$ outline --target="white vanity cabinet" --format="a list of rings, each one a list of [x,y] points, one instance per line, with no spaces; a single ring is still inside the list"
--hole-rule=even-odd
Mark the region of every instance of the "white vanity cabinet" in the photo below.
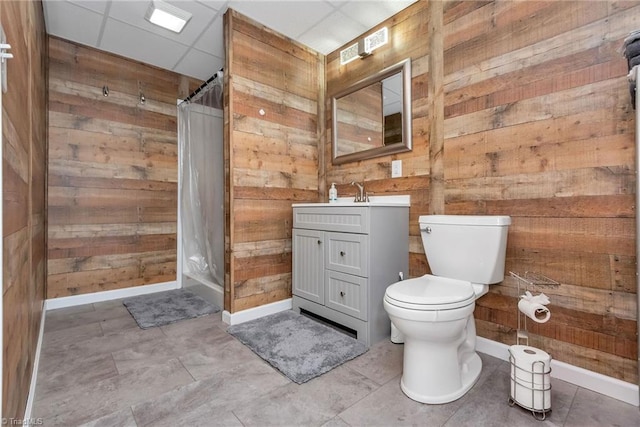
[[[397,282],[400,274],[408,278],[408,231],[409,209],[408,203],[353,203],[340,205],[318,204],[293,204],[293,276],[292,287],[294,311],[303,310],[353,330],[360,341],[369,346],[390,335],[390,322],[382,304],[386,288],[391,284]]]

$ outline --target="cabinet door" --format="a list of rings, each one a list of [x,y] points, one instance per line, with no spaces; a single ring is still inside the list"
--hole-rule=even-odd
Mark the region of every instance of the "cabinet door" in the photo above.
[[[304,298],[317,303],[324,304],[324,232],[315,230],[297,229],[293,229],[292,250],[293,250],[292,293],[297,296]]]

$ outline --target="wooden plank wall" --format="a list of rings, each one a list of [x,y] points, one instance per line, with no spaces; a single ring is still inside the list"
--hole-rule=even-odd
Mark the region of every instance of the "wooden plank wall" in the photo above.
[[[177,148],[176,99],[187,94],[194,85],[186,78],[174,73],[52,37],[50,41],[49,109],[48,268],[47,299],[173,281],[176,277],[177,174]],[[142,106],[139,101],[139,93],[144,93],[147,102]],[[108,86],[109,96],[103,96],[103,86]]]
[[[3,375],[2,411],[3,420],[23,420],[30,386],[44,300],[46,269],[45,257],[46,121],[47,72],[46,67],[47,46],[42,5],[40,1],[23,2],[1,1],[0,6],[0,17],[14,58],[9,60],[7,67],[8,91],[3,96],[2,120],[3,180]]]
[[[234,312],[285,299],[291,297],[291,258],[292,202],[318,201],[318,150],[319,140],[318,105],[323,91],[323,56],[229,9],[225,16],[226,63],[225,68],[226,103],[225,108],[225,163],[228,169],[226,187],[226,211],[227,219],[225,251],[226,255],[225,309]]]
[[[326,175],[325,184],[335,182],[340,196],[354,195],[357,189],[349,184],[353,181],[366,182],[365,189],[377,195],[410,194],[411,198],[410,219],[410,276],[417,276],[427,273],[428,269],[424,256],[418,228],[418,216],[430,213],[429,208],[430,169],[429,142],[430,130],[428,89],[429,77],[429,48],[430,39],[428,30],[429,20],[427,2],[420,1],[416,3],[393,17],[368,31],[364,36],[384,26],[388,27],[390,43],[379,48],[369,57],[340,66],[339,49],[327,55],[326,76],[326,127],[325,162],[321,167]],[[332,165],[331,160],[332,127],[331,122],[331,99],[336,94],[372,73],[398,63],[408,57],[412,58],[412,111],[413,151],[340,165]],[[391,160],[402,159],[403,177],[391,179]],[[352,44],[355,40],[344,46]]]
[[[446,213],[468,214],[503,214],[512,215],[506,269],[522,273],[529,271],[540,272],[562,283],[559,287],[539,289],[551,297],[552,321],[540,326],[529,323],[533,345],[548,350],[555,359],[637,384],[636,286],[635,282],[634,141],[635,120],[629,97],[626,61],[617,50],[630,31],[640,29],[640,2],[582,1],[544,2],[495,2],[449,2],[444,11],[445,148],[444,155]],[[478,334],[505,343],[514,343],[516,283],[508,278],[477,303]]]
[[[330,165],[330,134],[326,139],[325,183],[338,182],[339,195],[354,191],[345,182],[366,180],[366,187],[377,194],[411,194],[410,273],[414,277],[429,272],[418,231],[418,216],[426,213],[511,215],[513,221],[508,238],[507,271],[542,273],[562,283],[557,287],[532,290],[545,292],[551,299],[552,321],[540,326],[528,322],[532,345],[548,350],[557,360],[637,384],[636,286],[635,282],[634,141],[634,119],[626,78],[626,61],[617,51],[628,32],[640,28],[640,2],[578,1],[548,2],[446,1],[439,16],[422,0],[379,26],[388,25],[391,43],[364,60],[339,67],[338,50],[327,56],[327,97],[370,73],[411,55],[413,70],[413,152],[337,166]],[[501,284],[491,286],[490,293],[477,301],[476,312],[478,335],[507,344],[515,344],[517,283],[509,276]],[[390,180],[390,160],[403,159],[403,178]],[[442,77],[436,77],[436,55],[444,56]],[[443,31],[440,43],[427,28],[438,28],[440,18]]]

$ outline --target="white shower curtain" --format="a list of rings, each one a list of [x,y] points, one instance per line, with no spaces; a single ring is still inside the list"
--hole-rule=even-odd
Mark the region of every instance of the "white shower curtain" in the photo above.
[[[182,102],[178,107],[178,135],[180,154],[179,184],[181,189],[180,212],[180,221],[183,256],[183,273],[198,278],[202,278],[220,285],[224,285],[224,174],[223,151],[223,122],[221,106],[221,75],[218,84],[214,81],[197,94],[188,102]]]

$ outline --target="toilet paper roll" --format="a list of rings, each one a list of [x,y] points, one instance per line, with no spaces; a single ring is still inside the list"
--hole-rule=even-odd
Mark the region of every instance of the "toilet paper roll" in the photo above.
[[[537,411],[545,411],[551,408],[550,383],[550,370],[551,356],[547,353],[539,349],[533,347],[521,345],[514,345],[509,348],[511,367],[511,398],[518,404],[523,407]]]
[[[549,309],[544,305],[537,303],[532,302],[525,299],[521,299],[518,303],[518,309],[525,315],[533,320],[538,323],[543,323],[547,322],[550,318],[551,313]]]

